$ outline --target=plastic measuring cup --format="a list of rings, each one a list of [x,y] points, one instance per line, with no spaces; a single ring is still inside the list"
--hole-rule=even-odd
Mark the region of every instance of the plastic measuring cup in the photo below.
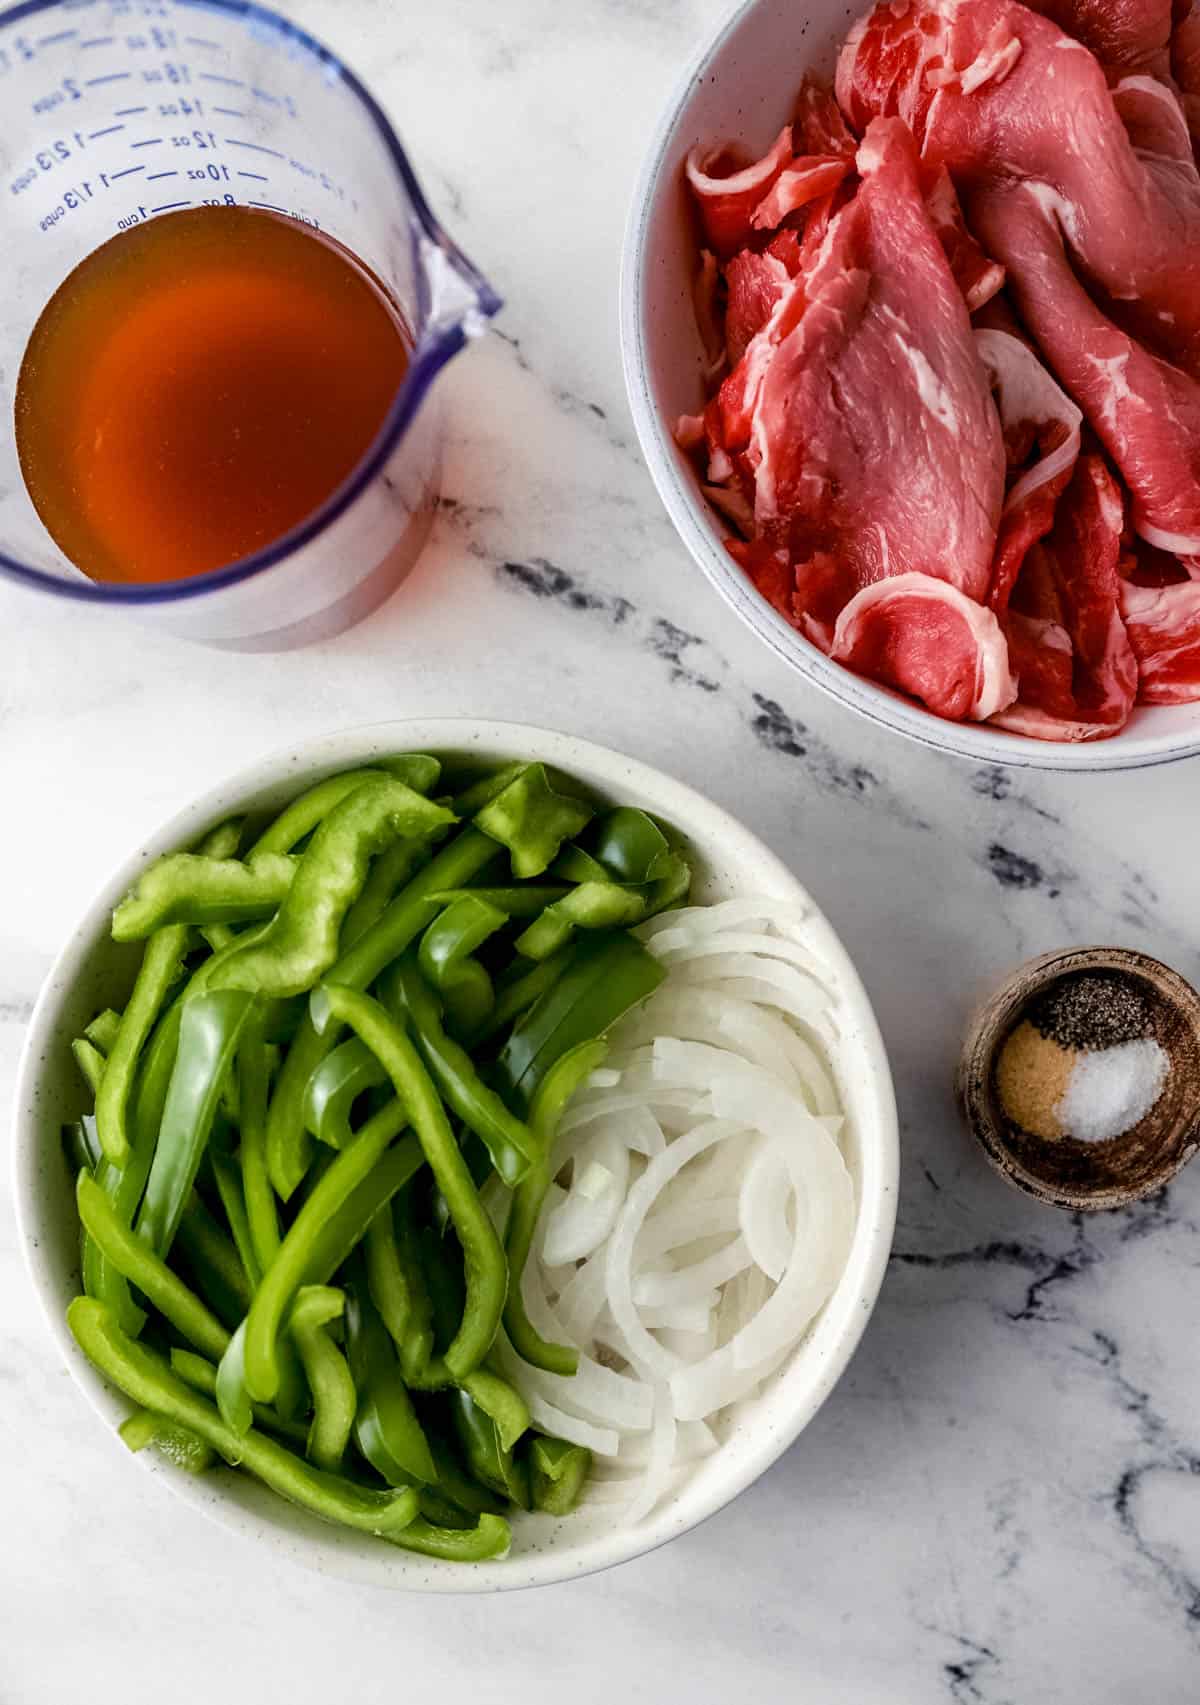
[[[183,637],[247,649],[284,647],[341,630],[376,606],[412,566],[428,532],[438,486],[441,420],[434,380],[442,366],[486,326],[501,300],[433,218],[391,123],[362,83],[325,47],[278,15],[244,0],[30,0],[0,14],[0,237],[7,275],[0,301],[0,389],[10,416],[0,435],[0,572],[45,592],[117,606]],[[213,204],[257,207],[292,215],[346,245],[388,286],[413,338],[410,365],[388,416],[361,463],[318,511],[266,549],[225,567],[178,582],[103,585],[86,578],[59,553],[32,505],[21,474],[12,425],[13,392],[27,340],[47,300],[82,259],[121,230],[180,208]]]

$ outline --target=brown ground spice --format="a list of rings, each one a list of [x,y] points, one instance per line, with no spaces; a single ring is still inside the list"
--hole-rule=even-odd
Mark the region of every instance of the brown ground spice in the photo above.
[[[1033,1135],[1048,1139],[1062,1138],[1064,1132],[1056,1111],[1064,1096],[1076,1059],[1075,1051],[1062,1046],[1026,1019],[1011,1032],[1001,1049],[996,1065],[996,1083],[1005,1112],[1011,1121]]]

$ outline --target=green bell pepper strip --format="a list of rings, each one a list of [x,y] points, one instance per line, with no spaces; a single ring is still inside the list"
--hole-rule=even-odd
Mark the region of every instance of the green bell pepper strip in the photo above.
[[[357,1264],[357,1277],[347,1286],[346,1307],[347,1357],[358,1397],[353,1436],[362,1456],[388,1484],[434,1484],[437,1478],[435,1465],[424,1433],[403,1380],[392,1341],[370,1301],[361,1264]]]
[[[474,1401],[464,1389],[453,1391],[450,1399],[453,1421],[468,1471],[485,1486],[524,1509],[530,1506],[529,1480],[525,1465],[500,1445],[496,1424]]]
[[[234,817],[221,822],[205,835],[195,850],[201,855],[220,860],[236,857],[245,825],[245,817]]]
[[[507,1271],[502,1247],[479,1197],[437,1092],[410,1038],[377,1001],[352,988],[327,983],[314,992],[311,1004],[314,1021],[321,1030],[331,1021],[348,1024],[376,1055],[390,1075],[398,1098],[406,1108],[436,1183],[445,1198],[465,1256],[467,1301],[456,1333],[445,1353],[445,1362],[455,1378],[462,1379],[480,1363],[492,1344],[501,1318],[507,1286]]]
[[[361,989],[366,989],[435,917],[442,907],[431,895],[469,881],[497,855],[496,844],[470,827],[456,836],[406,885],[377,920],[332,967],[326,980]],[[304,1127],[303,1106],[308,1080],[339,1039],[335,1027],[320,1036],[306,1014],[289,1049],[271,1101],[268,1118],[267,1150],[270,1175],[277,1195],[288,1201],[307,1168],[311,1144]]]
[[[290,1315],[291,1334],[299,1352],[313,1400],[313,1418],[307,1435],[306,1454],[317,1466],[332,1471],[340,1466],[353,1428],[357,1405],[357,1391],[348,1363],[333,1340],[330,1326],[344,1315],[346,1299],[341,1291],[328,1287],[302,1286],[296,1295]]]
[[[644,897],[637,891],[606,880],[581,883],[551,905],[519,936],[515,945],[518,953],[527,959],[542,960],[560,951],[570,943],[578,929],[593,930],[624,928],[640,921],[646,914]]]
[[[313,1242],[303,1282],[312,1285],[326,1285],[363,1239],[371,1222],[382,1207],[401,1191],[426,1164],[417,1137],[409,1135],[388,1149],[374,1168],[351,1193],[341,1208],[324,1223]],[[405,1112],[396,1104],[400,1123],[408,1121]],[[335,1164],[339,1157],[330,1155],[330,1165]]]
[[[213,1393],[223,1422],[240,1436],[248,1433],[254,1421],[254,1405],[246,1388],[245,1367],[246,1322],[243,1317],[218,1362]]]
[[[371,1052],[357,1038],[350,1038],[336,1047],[320,1064],[309,1079],[304,1098],[304,1119],[306,1128],[323,1143],[334,1149],[343,1149],[351,1137],[350,1112],[357,1098],[367,1090],[389,1084],[387,1074]]]
[[[494,1423],[500,1449],[510,1452],[530,1426],[531,1420],[528,1406],[518,1390],[504,1378],[487,1367],[478,1368],[462,1382],[462,1388],[470,1397],[476,1406]]]
[[[250,1304],[251,1293],[249,1281],[233,1243],[225,1234],[194,1191],[188,1199],[181,1217],[176,1239],[177,1247],[182,1251],[196,1287],[215,1314],[231,1327],[243,1318]]]
[[[367,1179],[396,1134],[399,1115],[393,1105],[373,1117],[337,1157],[301,1207],[255,1295],[246,1320],[245,1349],[245,1383],[251,1398],[271,1403],[280,1387],[278,1337],[291,1301],[302,1284],[325,1281],[309,1274],[322,1229],[343,1208],[355,1189]]]
[[[215,1398],[219,1368],[204,1357],[173,1345],[169,1353],[170,1367],[192,1389]],[[285,1419],[274,1409],[265,1405],[253,1405],[253,1423],[279,1436],[301,1444],[306,1442],[309,1430],[308,1424]]]
[[[474,1046],[508,1029],[512,1023],[530,1009],[540,997],[555,983],[565,970],[571,958],[570,949],[543,960],[497,989],[496,1003],[486,1023],[470,1040]]]
[[[437,1472],[436,1492],[443,1498],[471,1517],[484,1513],[502,1514],[506,1500],[472,1478],[461,1463],[455,1447],[443,1433],[453,1432],[452,1419],[439,1400],[437,1412],[426,1407],[426,1434]]]
[[[93,1096],[97,1095],[104,1072],[106,1063],[104,1054],[94,1043],[85,1037],[79,1037],[72,1042],[71,1047],[72,1055],[83,1079]]]
[[[190,932],[185,925],[171,925],[156,933],[148,943],[130,998],[127,1004],[96,1095],[96,1114],[101,1145],[107,1158],[118,1168],[128,1164],[131,1148],[127,1125],[129,1103],[139,1058],[171,988],[181,974]]]
[[[401,1258],[395,1235],[393,1209],[390,1202],[384,1206],[371,1222],[363,1242],[368,1293],[375,1308],[398,1349],[406,1343],[413,1314],[413,1302],[409,1275]]]
[[[83,1036],[90,1042],[105,1056],[111,1051],[120,1029],[121,1014],[110,1007],[99,1012],[84,1029]]]
[[[394,897],[432,856],[427,844],[412,840],[401,840],[388,847],[374,860],[360,894],[348,911],[343,922],[338,952],[344,954],[379,919]]]
[[[320,782],[292,801],[257,838],[248,857],[264,853],[289,854],[319,826],[335,807],[369,781],[377,780],[383,772],[379,769],[368,768],[336,774]]]
[[[371,857],[398,837],[426,839],[455,820],[451,814],[390,776],[365,783],[328,813],[301,858],[288,893],[260,940],[233,952],[220,971],[219,986],[284,997],[309,990],[336,961],[343,918],[363,887]]]
[[[528,1109],[543,1078],[556,1061],[577,1046],[605,1034],[618,1019],[653,992],[663,980],[665,969],[635,938],[625,933],[584,935],[575,946],[568,966],[512,1031],[497,1060],[493,1082],[509,1104],[522,1112]]]
[[[590,1450],[553,1437],[536,1436],[532,1441],[529,1453],[532,1499],[534,1509],[559,1517],[569,1514],[578,1504],[592,1466],[592,1454]]]
[[[499,1095],[482,1080],[468,1052],[448,1035],[442,1025],[436,998],[421,976],[413,959],[406,956],[391,969],[383,985],[385,1002],[403,1012],[420,1055],[446,1105],[485,1145],[498,1175],[510,1186],[516,1185],[529,1169],[537,1151],[527,1125],[511,1112]]]
[[[134,1454],[153,1444],[169,1463],[190,1474],[197,1475],[208,1470],[215,1460],[215,1454],[208,1445],[189,1429],[169,1421],[147,1409],[137,1409],[118,1427],[118,1435]]]
[[[451,1562],[481,1562],[506,1557],[511,1544],[511,1528],[503,1517],[488,1512],[480,1515],[474,1528],[464,1529],[435,1526],[419,1516],[401,1532],[389,1537],[400,1548]]]
[[[255,921],[273,915],[289,892],[299,861],[286,855],[259,853],[246,863],[233,859],[218,860],[202,854],[176,853],[164,856],[144,871],[113,912],[112,935],[117,942],[142,940],[163,926],[180,923],[207,926]]]
[[[419,1490],[419,1503],[421,1516],[432,1525],[441,1529],[466,1530],[473,1528],[475,1524],[470,1514],[462,1507],[453,1502],[443,1491],[421,1486]]]
[[[403,1279],[406,1305],[403,1320],[403,1333],[396,1339],[403,1375],[410,1386],[422,1383],[430,1365],[434,1347],[433,1310],[421,1265],[414,1214],[415,1209],[414,1190],[407,1189],[395,1198],[391,1224],[395,1257]],[[376,1298],[388,1330],[393,1330],[393,1322],[400,1325],[398,1308],[385,1309]],[[371,1247],[367,1244],[368,1268],[370,1274]]]
[[[504,1318],[505,1329],[516,1352],[531,1365],[563,1376],[574,1376],[578,1366],[578,1351],[574,1347],[546,1341],[535,1329],[527,1316],[522,1291],[522,1280],[537,1224],[552,1176],[554,1142],[560,1120],[571,1098],[606,1056],[607,1044],[601,1037],[581,1044],[556,1061],[542,1080],[534,1100],[530,1121],[538,1144],[538,1161],[513,1195],[505,1235],[506,1256],[511,1277]]]
[[[202,927],[199,933],[214,954],[221,953],[232,946],[238,938],[237,933],[227,924],[217,923]]]
[[[229,1333],[212,1312],[144,1241],[121,1222],[108,1195],[93,1177],[81,1172],[76,1183],[76,1200],[81,1223],[114,1268],[145,1295],[152,1305],[190,1342],[210,1357],[220,1358],[229,1344]]]
[[[526,766],[525,760],[517,760],[504,765],[475,779],[453,797],[452,806],[456,814],[462,818],[473,816],[519,777]]]
[[[270,1072],[268,1046],[264,1039],[262,1011],[254,1011],[242,1033],[236,1061],[241,1117],[241,1137],[240,1150],[241,1182],[249,1239],[259,1277],[269,1267],[277,1252],[281,1241],[276,1203],[266,1164],[266,1126]]]
[[[284,1447],[254,1430],[241,1437],[228,1428],[211,1402],[189,1388],[162,1358],[122,1334],[110,1310],[96,1300],[80,1297],[67,1310],[68,1325],[90,1361],[134,1402],[193,1432],[233,1465],[240,1465],[283,1496],[326,1521],[393,1540],[414,1520],[419,1506],[415,1491],[373,1490],[310,1466]],[[418,1545],[425,1536],[418,1530]]]
[[[554,864],[554,872],[578,885],[550,907],[519,938],[516,951],[531,959],[541,959],[565,946],[579,929],[628,927],[685,898],[691,883],[690,868],[682,856],[673,852],[664,832],[646,812],[621,806],[593,820],[586,834],[586,845],[565,847]]]
[[[261,1268],[250,1229],[244,1194],[241,1167],[230,1155],[214,1153],[211,1157],[212,1169],[230,1233],[251,1287],[256,1288],[261,1276]]]
[[[210,1134],[223,1087],[252,1007],[252,996],[240,990],[224,989],[185,999],[182,1008],[178,1047],[157,1143],[137,1223],[137,1231],[164,1259],[169,1253],[183,1209],[193,1185]]]
[[[436,897],[447,907],[462,900],[476,900],[503,912],[507,918],[534,917],[548,905],[561,898],[569,890],[566,883],[540,884],[530,882],[515,885],[497,886],[474,886],[446,890]]]
[[[543,764],[527,764],[505,788],[488,801],[474,817],[474,825],[510,850],[512,874],[521,880],[539,876],[551,865],[564,842],[573,839],[592,818],[593,809],[580,799],[557,792],[550,783]]]
[[[85,1115],[82,1119],[64,1124],[61,1132],[63,1147],[69,1169],[73,1177],[81,1171],[93,1174],[101,1158],[95,1131],[95,1120]]]
[[[122,1225],[132,1225],[151,1165],[177,1048],[181,1008],[178,998],[157,1024],[142,1058],[133,1095],[131,1122],[133,1144],[129,1162],[120,1169],[101,1155],[94,1168],[97,1181],[111,1199]],[[128,1282],[103,1257],[93,1239],[85,1238],[83,1258],[84,1288],[87,1294],[107,1303],[116,1310],[121,1328],[136,1338],[146,1318],[131,1298]]]
[[[476,1029],[485,1020],[494,1003],[493,983],[485,967],[471,955],[508,922],[508,914],[493,904],[467,892],[450,903],[422,934],[417,959],[422,976],[440,997],[451,1029],[460,1036]]]

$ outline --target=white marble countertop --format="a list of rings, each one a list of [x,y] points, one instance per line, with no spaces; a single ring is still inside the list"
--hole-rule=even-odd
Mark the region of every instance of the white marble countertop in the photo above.
[[[509,300],[496,335],[454,367],[447,509],[414,577],[374,619],[331,644],[282,656],[239,657],[148,637],[132,624],[1,590],[0,1097],[8,1098],[26,1018],[52,956],[98,880],[168,814],[219,778],[294,736],[405,714],[472,713],[546,722],[623,747],[696,783],[758,831],[806,881],[859,962],[891,1050],[903,1121],[903,1190],[895,1254],[879,1307],[848,1375],[811,1427],[768,1477],[709,1525],[642,1561],[576,1585],[490,1600],[410,1600],[263,1567],[249,1548],[190,1514],[104,1436],[53,1352],[25,1281],[0,1173],[0,1698],[7,1705],[197,1701],[473,1698],[493,1702],[786,1700],[799,1705],[1064,1705],[1196,1700],[1200,1631],[1200,1166],[1140,1210],[1081,1222],[1023,1200],[992,1176],[956,1121],[949,1080],[967,1005],[987,980],[1032,952],[1067,943],[1114,941],[1150,949],[1196,978],[1195,769],[1181,766],[1093,779],[982,771],[903,745],[817,697],[736,625],[677,544],[632,442],[616,346],[616,277],[626,197],[647,130],[680,65],[726,0],[436,0],[292,0],[291,11],[347,55],[393,111],[437,208]]]

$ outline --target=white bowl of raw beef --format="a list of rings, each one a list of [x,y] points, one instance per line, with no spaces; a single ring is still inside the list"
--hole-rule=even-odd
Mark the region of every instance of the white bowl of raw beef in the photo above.
[[[21,1244],[33,1283],[64,1361],[101,1422],[113,1433],[112,1486],[131,1484],[145,1465],[195,1509],[271,1553],[331,1575],[380,1586],[419,1591],[489,1591],[551,1583],[621,1563],[682,1534],[721,1508],[757,1478],[790,1445],[832,1391],[861,1336],[885,1273],[897,1206],[898,1140],[895,1103],[886,1056],[868,997],[843,947],[793,874],[747,830],[700,794],[635,760],[567,735],[504,723],[438,720],[388,723],[310,740],[257,763],[189,804],[107,879],[50,971],[30,1023],[19,1073],[15,1113],[15,1197]],[[80,1286],[79,1225],[59,1132],[86,1105],[70,1046],[97,1007],[123,1003],[133,973],[128,946],[114,945],[108,932],[112,909],[156,856],[189,844],[232,814],[272,814],[301,790],[330,776],[404,752],[431,752],[468,770],[514,760],[541,761],[585,787],[594,799],[650,810],[675,830],[691,862],[693,903],[699,907],[753,898],[781,917],[802,917],[805,939],[834,995],[828,1049],[835,1095],[845,1114],[838,1137],[847,1192],[845,1263],[826,1301],[757,1394],[732,1404],[718,1447],[686,1461],[684,1482],[644,1519],[635,1518],[621,1499],[585,1503],[569,1516],[518,1516],[508,1557],[469,1566],[437,1561],[395,1548],[372,1534],[326,1525],[232,1468],[218,1466],[197,1477],[167,1464],[150,1451],[127,1455],[114,1433],[131,1406],[86,1360],[64,1317]],[[811,1205],[792,1233],[797,1245],[819,1239]],[[667,912],[664,929],[685,914]]]
[[[725,547],[735,529],[704,497],[696,463],[678,447],[674,434],[681,417],[698,415],[706,401],[706,353],[695,319],[694,295],[701,242],[684,170],[691,149],[729,139],[742,144],[748,159],[759,159],[796,111],[796,93],[807,72],[831,83],[839,51],[860,10],[839,0],[814,0],[803,8],[788,0],[748,0],[723,25],[691,65],[657,126],[632,201],[620,287],[620,330],[631,409],[651,475],[682,540],[730,608],[803,678],[876,723],[932,747],[980,762],[1065,771],[1106,771],[1158,764],[1200,753],[1200,704],[1137,704],[1119,732],[1107,738],[1046,740],[978,721],[951,721],[833,661],[766,601]]]

